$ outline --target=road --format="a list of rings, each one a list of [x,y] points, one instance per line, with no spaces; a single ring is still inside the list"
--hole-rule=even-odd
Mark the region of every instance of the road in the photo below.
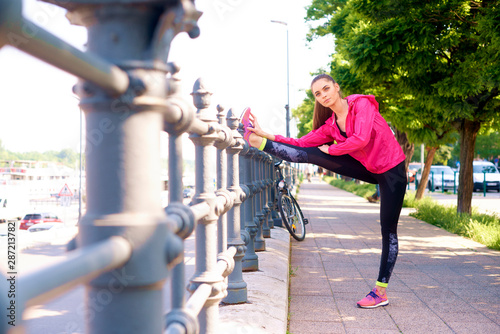
[[[474,192],[472,199],[472,206],[477,208],[480,212],[489,213],[494,213],[500,216],[500,193],[491,191],[486,192],[486,196],[481,192]],[[438,191],[430,193],[427,189],[424,196],[429,196],[436,200],[439,203],[445,205],[457,205],[457,195],[452,192],[444,192]],[[410,190],[415,190],[415,185],[413,182],[410,186]]]

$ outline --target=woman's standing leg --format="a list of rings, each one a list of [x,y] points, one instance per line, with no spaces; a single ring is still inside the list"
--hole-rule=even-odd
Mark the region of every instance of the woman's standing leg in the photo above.
[[[380,209],[380,216],[382,239],[382,253],[379,274],[377,281],[377,285],[381,287],[386,287],[392,273],[398,254],[398,246],[397,227],[407,185],[407,180],[405,176],[405,165],[403,161],[397,166],[382,174],[378,177],[380,189],[380,196],[381,200]]]
[[[398,236],[398,222],[406,190],[406,181],[405,166],[404,161],[398,165],[384,173],[375,175],[378,181],[380,192],[380,224],[382,235],[382,254],[380,258],[380,267],[375,289],[358,302],[358,307],[367,308],[373,308],[390,304],[385,291],[390,280],[399,251]]]
[[[385,173],[376,175],[379,182],[380,196],[380,218],[382,238],[382,251],[380,263],[379,273],[376,284],[376,288],[364,298],[358,302],[358,306],[364,308],[371,308],[388,305],[388,301],[386,293],[386,288],[388,284],[398,256],[398,243],[397,226],[406,190],[407,182],[405,174],[405,165],[402,161],[400,164]]]

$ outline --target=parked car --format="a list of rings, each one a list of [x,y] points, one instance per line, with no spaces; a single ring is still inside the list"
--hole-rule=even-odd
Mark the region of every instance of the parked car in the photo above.
[[[64,225],[57,222],[49,222],[45,223],[39,223],[31,226],[26,230],[29,232],[35,232],[46,231],[51,230],[51,231],[64,228],[63,226]]]
[[[454,187],[458,188],[458,173],[455,173],[451,167],[442,165],[432,165],[430,172],[427,186],[429,190],[433,191],[438,190],[442,190],[446,191],[455,189]],[[417,181],[420,183],[422,172],[420,168],[417,174]]]
[[[19,229],[26,230],[30,227],[37,224],[50,222],[57,223],[62,223],[62,220],[56,215],[52,213],[48,212],[41,212],[39,213],[32,213],[26,214],[22,220],[21,221],[19,227]]]
[[[415,181],[415,177],[418,171],[422,166],[422,164],[420,163],[414,162],[410,162],[408,168],[408,182],[410,182],[410,183]]]
[[[473,161],[473,169],[474,191],[484,191],[484,182],[486,179],[486,190],[495,190],[500,193],[500,173],[494,164],[490,162],[484,161]]]

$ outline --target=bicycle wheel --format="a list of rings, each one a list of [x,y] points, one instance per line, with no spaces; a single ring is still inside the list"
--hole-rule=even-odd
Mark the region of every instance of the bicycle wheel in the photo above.
[[[298,203],[295,198],[291,195],[290,196],[300,216],[300,218],[303,222],[303,225],[307,225],[308,223],[308,221],[304,216]]]
[[[278,200],[278,206],[282,220],[285,226],[291,235],[298,241],[304,240],[306,231],[305,228],[304,219],[300,209],[297,204],[293,197],[283,193],[279,193]]]

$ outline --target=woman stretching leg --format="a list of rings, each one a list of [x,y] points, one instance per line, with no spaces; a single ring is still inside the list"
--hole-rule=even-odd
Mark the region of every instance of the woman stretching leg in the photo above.
[[[313,80],[311,88],[316,98],[316,102],[313,119],[313,131],[299,139],[288,138],[278,135],[272,135],[263,131],[259,125],[255,116],[247,109],[242,118],[245,129],[244,136],[251,146],[256,147],[283,160],[300,163],[312,163],[339,174],[379,185],[381,198],[380,215],[382,238],[382,252],[379,273],[375,288],[364,298],[357,303],[358,307],[371,308],[388,305],[386,289],[395,264],[398,252],[397,226],[406,188],[405,157],[391,130],[378,111],[378,105],[373,96],[352,95],[342,100],[339,91],[339,86],[329,75],[320,75]],[[332,145],[326,143],[337,142]]]

